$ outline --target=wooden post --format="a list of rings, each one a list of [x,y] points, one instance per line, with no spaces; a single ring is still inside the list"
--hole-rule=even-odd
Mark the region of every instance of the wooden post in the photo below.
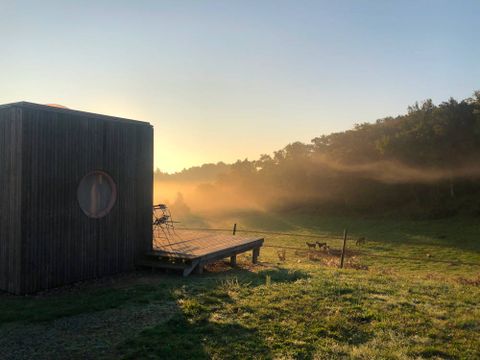
[[[255,264],[258,262],[258,258],[260,253],[260,248],[258,247],[259,248],[254,248],[253,250],[252,259],[252,263]]]
[[[343,245],[342,249],[341,256],[340,268],[343,268],[344,264],[344,259],[346,247],[347,235],[347,229],[344,229]]]
[[[234,267],[238,264],[237,263],[236,255],[234,255],[230,257],[230,264],[233,268]]]
[[[236,235],[236,231],[237,225],[235,222],[233,229],[233,235]]]

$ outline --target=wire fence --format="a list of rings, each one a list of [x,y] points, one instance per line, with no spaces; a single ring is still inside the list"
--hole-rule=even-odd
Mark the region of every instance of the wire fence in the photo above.
[[[336,235],[314,234],[308,234],[259,230],[251,229],[241,229],[237,227],[237,224],[234,224],[233,228],[214,228],[182,227],[176,227],[177,230],[201,231],[230,232],[233,236],[238,233],[281,236],[302,238],[309,239],[317,239],[344,240],[344,245],[340,252],[340,256],[344,257],[347,242],[356,241],[353,239],[349,239],[345,230],[344,236]],[[465,261],[454,259],[451,260],[437,259],[430,257],[403,256],[383,254],[374,254],[368,251],[358,249],[354,249],[355,255],[374,258],[383,258],[417,262],[424,262],[441,263],[455,265],[480,266],[480,263]],[[265,248],[283,249],[307,252],[311,249],[285,245],[280,245],[264,244]]]
[[[232,232],[234,236],[236,232],[237,233],[248,233],[261,234],[274,235],[287,236],[298,237],[311,238],[315,238],[322,239],[320,238],[333,239],[343,239],[343,236],[323,235],[314,235],[294,233],[289,233],[277,232],[267,231],[255,230],[237,229],[234,225],[234,229],[218,228],[194,228],[180,227],[176,227],[176,229],[180,230],[203,231],[215,231]]]

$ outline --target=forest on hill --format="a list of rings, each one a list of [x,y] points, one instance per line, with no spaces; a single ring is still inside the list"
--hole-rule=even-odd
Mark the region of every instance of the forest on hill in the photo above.
[[[251,208],[276,211],[303,210],[334,214],[356,213],[365,214],[403,213],[415,217],[440,218],[460,213],[480,215],[480,91],[476,91],[472,97],[459,101],[452,98],[436,106],[430,99],[410,106],[406,114],[380,119],[373,123],[356,124],[353,129],[313,138],[310,143],[294,142],[270,155],[262,155],[256,160],[240,160],[232,164],[206,164],[173,174],[165,174],[158,169],[155,173],[155,180],[161,191],[162,183],[173,183],[188,182],[194,184],[187,193],[182,193],[176,201],[195,209]]]

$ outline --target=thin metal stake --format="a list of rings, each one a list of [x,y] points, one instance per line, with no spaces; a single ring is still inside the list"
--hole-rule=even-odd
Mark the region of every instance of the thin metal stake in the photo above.
[[[344,266],[344,259],[346,247],[347,235],[347,230],[345,227],[344,231],[343,242],[343,246],[341,256],[340,268],[343,268]]]

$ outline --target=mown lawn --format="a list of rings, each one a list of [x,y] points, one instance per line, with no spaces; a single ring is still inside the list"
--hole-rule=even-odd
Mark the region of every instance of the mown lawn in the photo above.
[[[350,240],[347,247],[353,251],[347,259],[347,269],[336,269],[336,258],[308,257],[305,251],[288,249],[285,262],[279,261],[276,247],[266,247],[262,250],[260,266],[251,267],[249,255],[241,256],[237,270],[221,264],[211,267],[209,272],[184,279],[176,275],[145,271],[82,284],[29,297],[0,296],[0,355],[1,359],[34,358],[71,358],[246,359],[250,358],[267,359],[478,359],[480,355],[480,267],[479,228],[475,219],[453,219],[438,221],[406,221],[308,217],[299,215],[287,217],[258,214],[233,214],[228,218],[211,225],[226,226],[235,221],[240,229],[251,228],[310,234],[340,235],[344,227],[348,227],[352,238],[366,236],[367,244],[358,248]],[[305,239],[298,237],[266,236],[266,245],[305,248]],[[339,249],[341,240],[327,240],[332,249]]]

